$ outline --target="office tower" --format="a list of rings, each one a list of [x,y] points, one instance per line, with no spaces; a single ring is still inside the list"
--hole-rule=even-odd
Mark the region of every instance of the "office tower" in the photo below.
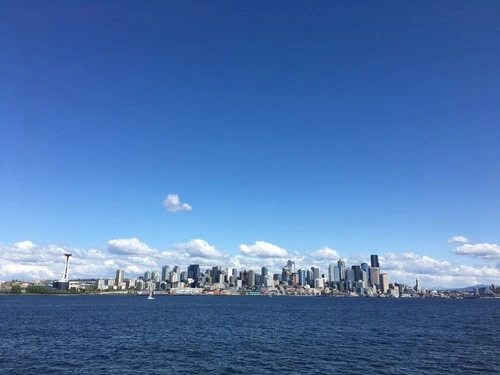
[[[162,275],[161,280],[164,281],[168,281],[170,271],[170,267],[168,265],[164,265],[162,268]]]
[[[313,271],[311,270],[307,270],[306,279],[307,284],[312,287],[314,287],[314,278]]]
[[[328,269],[328,279],[330,286],[331,287],[334,281],[334,270],[336,267],[336,265],[332,263],[330,263]]]
[[[264,267],[262,267],[261,270],[261,274],[264,279],[268,274],[268,268]]]
[[[362,263],[361,266],[361,270],[363,270],[365,271],[368,278],[368,282],[365,283],[365,286],[367,286],[370,284],[368,283],[370,279],[369,275],[370,277],[370,266],[366,263]]]
[[[116,271],[115,284],[115,285],[119,285],[119,284],[123,283],[124,279],[124,270],[122,269],[120,269]]]
[[[361,270],[360,266],[356,265],[352,266],[352,268],[354,272],[354,281],[358,281],[361,280],[362,276],[361,275]]]
[[[263,282],[262,279],[263,281],[262,275],[258,273],[255,273],[255,286],[259,287],[262,286]]]
[[[306,279],[307,275],[306,274],[306,270],[304,269],[299,269],[298,272],[298,284],[302,287],[304,287],[306,284]]]
[[[188,266],[188,272],[187,277],[193,279],[195,283],[196,285],[200,277],[200,268],[198,264],[193,264]]]
[[[369,285],[369,274],[363,269],[361,269],[361,279],[359,279],[363,281],[363,287],[365,287]]]
[[[382,273],[384,274],[380,274],[380,289],[381,293],[386,294],[389,288],[389,279],[388,274]]]
[[[151,275],[151,280],[153,280],[155,282],[159,282],[160,280],[160,273],[157,271],[153,271]]]
[[[272,277],[269,273],[264,279],[264,286],[266,287],[270,287],[274,286],[274,284],[273,275]]]
[[[233,268],[232,271],[232,277],[233,275],[236,279],[238,275],[238,273],[237,268]]]
[[[169,280],[171,284],[178,283],[179,279],[179,275],[176,272],[172,271],[169,276]]]
[[[183,282],[187,282],[187,273],[186,271],[182,271],[180,274],[180,281]]]
[[[355,271],[352,269],[347,269],[346,272],[346,280],[353,283],[355,280]]]
[[[371,263],[371,267],[375,267],[379,268],[379,264],[378,255],[371,255],[370,257]]]
[[[213,268],[212,266],[211,276],[212,280],[212,284],[218,283],[220,278],[221,273],[222,275],[221,268],[218,266],[214,266]]]
[[[173,272],[177,273],[178,275],[180,272],[180,267],[178,266],[174,266],[173,268]]]
[[[340,272],[340,268],[337,266],[336,265],[333,269],[334,273],[333,280],[335,283],[339,283],[341,281]]]
[[[339,268],[340,280],[345,280],[345,274],[346,268],[345,263],[344,261],[340,259],[337,263]]]
[[[291,260],[288,260],[287,263],[287,268],[289,268],[290,272],[290,274],[295,272],[295,262]]]
[[[370,270],[369,279],[371,280],[370,282],[372,286],[376,286],[378,290],[379,286],[380,280],[380,272],[378,267],[371,267]]]
[[[314,280],[314,288],[317,289],[323,289],[324,287],[324,283],[322,278],[319,277]]]
[[[144,274],[144,280],[147,281],[151,280],[151,273],[150,271],[146,271]]]
[[[286,266],[282,268],[282,278],[281,276],[282,281],[288,282],[290,277],[291,273],[290,269]]]
[[[320,277],[320,272],[318,267],[313,267],[315,266],[311,267],[311,271],[313,272],[313,278],[315,279]]]

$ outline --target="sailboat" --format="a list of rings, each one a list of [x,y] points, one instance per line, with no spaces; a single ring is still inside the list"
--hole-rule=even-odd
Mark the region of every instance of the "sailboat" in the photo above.
[[[148,297],[146,298],[149,300],[153,300],[154,298],[154,294],[153,290],[154,290],[151,286],[150,291],[150,293]]]

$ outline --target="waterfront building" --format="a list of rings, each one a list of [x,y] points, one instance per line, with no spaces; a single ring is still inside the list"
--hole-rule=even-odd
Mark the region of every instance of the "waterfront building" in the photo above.
[[[319,289],[323,289],[324,287],[324,279],[319,277],[314,280],[314,288]]]
[[[117,286],[123,283],[124,281],[124,270],[122,269],[118,269],[120,270],[116,270],[115,285],[117,285]]]
[[[355,273],[353,269],[347,269],[346,272],[346,281],[353,283],[353,282],[357,280],[355,280]]]
[[[144,280],[147,281],[151,280],[151,273],[150,271],[146,271],[144,274]]]
[[[152,280],[156,283],[160,282],[160,272],[156,271],[153,271],[151,277]]]
[[[310,287],[314,287],[314,278],[313,271],[311,270],[307,270],[306,281],[308,286],[309,285]]]
[[[334,282],[336,283],[340,283],[341,279],[340,274],[340,267],[336,266],[333,269],[334,274],[333,279]]]
[[[380,267],[379,264],[378,255],[375,254],[370,256],[371,263],[371,267],[375,267],[379,268]]]

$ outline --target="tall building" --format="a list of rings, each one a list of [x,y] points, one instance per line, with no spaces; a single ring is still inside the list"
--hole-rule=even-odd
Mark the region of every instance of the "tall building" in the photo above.
[[[345,280],[346,276],[345,277],[346,266],[344,261],[340,259],[337,263],[339,268],[340,280]]]
[[[370,256],[371,263],[371,267],[379,267],[377,268],[381,267],[379,265],[378,255],[375,254]]]
[[[266,267],[262,267],[261,270],[261,274],[264,279],[268,274],[268,268]]]
[[[151,280],[151,277],[152,275],[150,271],[146,271],[144,274],[144,280],[147,281]]]
[[[370,270],[370,266],[366,263],[362,263],[361,266],[361,270],[365,271],[367,276],[368,276],[368,281],[369,281]],[[365,284],[366,287],[368,284],[368,283],[367,281]]]
[[[200,268],[198,264],[193,264],[188,266],[187,277],[193,279],[195,283],[196,285],[200,276]]]
[[[299,269],[298,271],[298,275],[299,279],[298,280],[298,284],[302,287],[304,287],[306,284],[306,270],[304,269]]]
[[[220,275],[222,274],[221,268],[218,266],[213,266],[212,269],[211,273],[212,283],[218,283],[220,279]]]
[[[354,281],[358,281],[362,279],[361,271],[361,267],[357,265],[355,265],[351,267],[354,272]]]
[[[335,268],[337,268],[337,267],[334,263],[330,263],[328,269],[328,280],[331,288],[332,285],[335,281]]]
[[[124,279],[124,270],[122,269],[120,269],[116,271],[115,284],[115,285],[119,285],[119,284],[123,283]]]
[[[370,269],[369,278],[371,285],[372,286],[376,286],[378,290],[380,283],[380,272],[378,267],[371,267]]]
[[[164,265],[162,268],[162,275],[161,280],[164,281],[168,281],[170,271],[170,267],[168,265]]]
[[[386,294],[389,288],[389,279],[388,274],[384,273],[382,274],[380,274],[380,289],[381,293]]]

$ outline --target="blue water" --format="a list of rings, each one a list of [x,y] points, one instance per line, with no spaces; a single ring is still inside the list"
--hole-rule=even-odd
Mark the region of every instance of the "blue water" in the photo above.
[[[177,297],[159,296],[153,301],[135,296],[0,296],[0,374],[198,374],[286,374],[500,374],[500,300],[447,300],[287,297]]]

